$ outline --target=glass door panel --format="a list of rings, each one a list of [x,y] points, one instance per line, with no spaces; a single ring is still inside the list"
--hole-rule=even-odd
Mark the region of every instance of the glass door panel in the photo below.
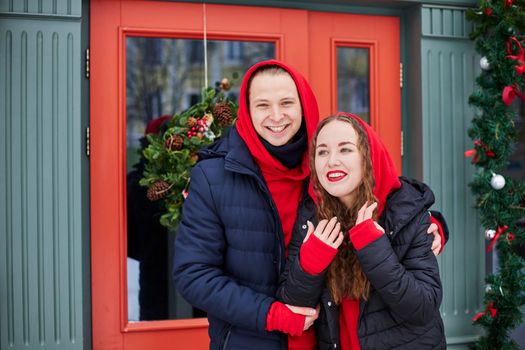
[[[347,47],[337,47],[337,110],[356,114],[368,123],[370,123],[370,60],[369,49],[365,48]]]

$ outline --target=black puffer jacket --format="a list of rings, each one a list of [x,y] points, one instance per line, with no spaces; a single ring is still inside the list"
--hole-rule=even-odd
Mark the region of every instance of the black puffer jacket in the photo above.
[[[434,201],[434,195],[427,186],[419,182],[400,177],[402,187],[389,195],[386,207],[378,222],[385,230],[386,234],[357,252],[361,265],[372,286],[371,293],[368,301],[361,301],[358,330],[358,337],[362,349],[446,349],[443,323],[439,313],[439,308],[442,298],[442,292],[437,261],[431,250],[432,236],[426,233],[430,224],[428,210]],[[339,307],[333,302],[327,289],[319,286],[324,284],[324,274],[313,276],[302,271],[297,255],[304,236],[304,231],[300,231],[302,235],[294,236],[290,245],[287,266],[281,277],[281,282],[277,295],[280,300],[293,305],[314,306],[321,303],[321,314],[316,323],[319,349],[340,349],[339,324]]]

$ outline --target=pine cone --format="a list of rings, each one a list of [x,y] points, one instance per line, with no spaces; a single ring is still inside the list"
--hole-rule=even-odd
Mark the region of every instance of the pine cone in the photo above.
[[[166,139],[164,146],[169,151],[179,150],[183,148],[184,140],[182,136],[178,135],[173,135]]]
[[[213,110],[213,114],[217,120],[219,124],[219,125],[223,126],[230,125],[232,122],[233,113],[231,109],[226,102],[219,102],[214,106]]]
[[[168,193],[169,190],[171,186],[166,182],[162,180],[158,180],[148,188],[147,193],[147,198],[151,201],[155,201],[165,197]]]
[[[197,118],[193,117],[189,117],[187,121],[187,124],[189,128],[191,128],[197,125]]]

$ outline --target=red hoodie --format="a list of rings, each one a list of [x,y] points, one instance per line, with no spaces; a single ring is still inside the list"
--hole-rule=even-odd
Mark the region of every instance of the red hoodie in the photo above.
[[[319,120],[319,114],[317,102],[310,86],[303,76],[294,69],[277,60],[268,60],[256,64],[249,69],[243,79],[240,91],[238,118],[236,125],[238,131],[258,165],[261,171],[278,211],[284,236],[285,251],[289,250],[288,245],[291,239],[293,226],[297,213],[298,205],[302,197],[304,180],[310,175],[308,159],[308,152],[305,151],[301,165],[293,169],[289,169],[270,154],[261,142],[255,130],[249,113],[248,92],[248,82],[255,71],[264,66],[275,65],[281,67],[289,73],[296,85],[301,103],[303,115],[303,121],[306,125],[308,140],[312,137]],[[303,333],[303,338],[289,337],[289,349],[311,349],[315,342],[315,334],[312,327],[310,331]],[[268,319],[272,322],[272,312],[276,313],[276,307],[279,308],[279,314],[288,312],[281,303],[273,303]],[[266,329],[280,329],[268,325]],[[296,317],[295,322],[300,322]]]

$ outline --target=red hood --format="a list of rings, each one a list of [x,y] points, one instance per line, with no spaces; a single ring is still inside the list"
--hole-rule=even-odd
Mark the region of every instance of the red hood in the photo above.
[[[358,117],[349,113],[340,112],[339,114],[350,117],[358,121],[362,125],[366,132],[370,148],[370,154],[372,162],[373,174],[375,182],[374,194],[378,200],[378,217],[382,213],[388,195],[392,192],[400,188],[401,186],[395,166],[386,147],[374,130],[366,123]]]
[[[249,79],[257,69],[264,66],[273,65],[281,67],[288,72],[295,82],[301,102],[303,114],[303,122],[305,122],[309,143],[314,132],[319,120],[319,113],[316,99],[310,86],[304,77],[296,70],[277,60],[268,60],[257,63],[248,70],[244,76],[240,90],[238,117],[236,127],[241,137],[247,145],[251,153],[259,165],[265,165],[265,171],[269,171],[277,176],[284,176],[296,180],[303,179],[309,175],[308,152],[305,153],[301,168],[289,170],[269,153],[259,139],[255,130],[249,113],[248,96],[247,92]]]

